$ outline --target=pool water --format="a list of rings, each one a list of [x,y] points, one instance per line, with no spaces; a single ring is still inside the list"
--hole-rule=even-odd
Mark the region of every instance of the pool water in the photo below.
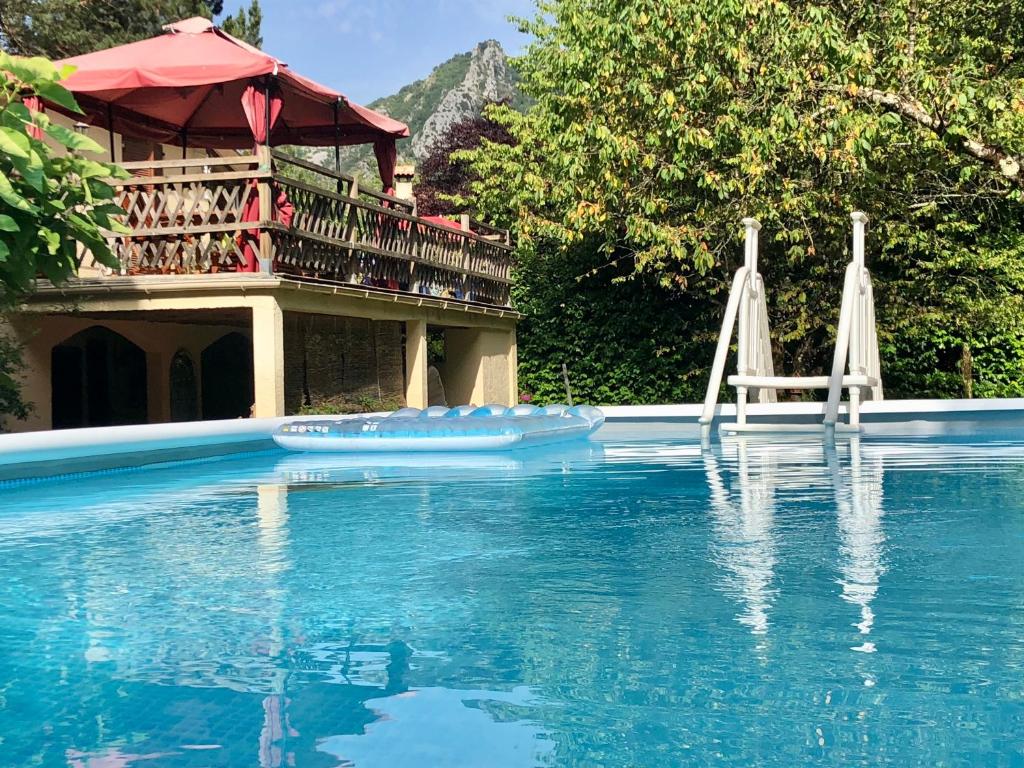
[[[180,766],[460,767],[760,765],[1024,766],[1024,443],[990,440],[930,442],[847,440],[826,449],[820,442],[727,440],[709,449],[647,431],[554,450],[487,456],[352,459],[279,453],[0,490],[0,765],[105,768]]]

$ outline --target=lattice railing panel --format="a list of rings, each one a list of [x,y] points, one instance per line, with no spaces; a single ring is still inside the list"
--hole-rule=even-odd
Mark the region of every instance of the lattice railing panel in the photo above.
[[[302,275],[423,294],[507,305],[509,298],[508,284],[511,262],[511,249],[502,242],[482,238],[463,231],[426,222],[397,209],[326,191],[279,175],[276,180],[295,209],[290,228],[274,233],[275,261],[287,271]]]
[[[121,263],[122,271],[129,274],[157,274],[226,271],[235,269],[242,261],[241,236],[244,229],[244,211],[248,197],[255,194],[255,186],[242,174],[209,174],[207,178],[198,179],[193,176],[182,176],[186,180],[140,178],[129,183],[119,184],[114,202],[126,211],[122,221],[134,231],[132,235],[112,235],[107,239]]]
[[[236,237],[212,234],[190,235],[148,236],[143,238],[121,237],[111,241],[112,250],[121,263],[123,271],[127,274],[209,273],[223,271],[234,271],[243,261],[242,249]]]
[[[252,158],[236,159],[211,159],[212,165],[231,169],[213,174],[197,160],[186,161],[185,172],[174,176],[143,176],[127,181],[115,181],[117,204],[126,211],[122,220],[134,232],[128,236],[111,235],[108,239],[126,274],[165,274],[234,271],[244,264],[246,247],[259,248],[258,231],[269,231],[275,271],[292,275],[507,306],[512,253],[501,231],[476,225],[482,235],[415,217],[412,204],[384,195],[359,191],[353,179],[323,171],[315,184],[294,175],[259,173]],[[264,182],[273,201],[269,218],[258,222],[257,188]],[[153,173],[170,172],[171,165],[155,162]],[[283,162],[275,152],[275,163]]]

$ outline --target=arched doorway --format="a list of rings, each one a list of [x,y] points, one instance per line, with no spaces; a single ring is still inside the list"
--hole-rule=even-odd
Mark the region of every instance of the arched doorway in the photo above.
[[[215,341],[202,352],[201,359],[202,418],[206,420],[219,419],[230,419],[249,416],[254,402],[254,391],[252,349],[250,340],[240,333],[232,332]]]
[[[142,349],[121,335],[103,326],[93,326],[74,335],[52,349],[51,358],[52,427],[56,429],[148,423],[146,355]]]
[[[170,367],[170,413],[172,422],[194,421],[199,419],[199,409],[197,380],[193,361],[189,353],[184,350],[178,350],[172,359]]]

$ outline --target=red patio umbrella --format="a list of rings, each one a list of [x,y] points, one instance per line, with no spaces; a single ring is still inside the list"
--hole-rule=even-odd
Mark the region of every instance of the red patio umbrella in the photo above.
[[[287,64],[223,32],[204,17],[196,17],[166,26],[164,35],[60,61],[77,69],[64,83],[86,113],[85,121],[131,137],[213,148],[246,148],[256,143],[326,146],[373,143],[385,189],[393,187],[395,140],[410,135],[407,125],[349,101],[340,93],[293,72]]]

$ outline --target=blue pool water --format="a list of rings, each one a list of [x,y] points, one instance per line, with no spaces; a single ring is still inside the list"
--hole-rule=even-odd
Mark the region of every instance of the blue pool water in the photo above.
[[[725,442],[704,453],[697,444],[647,433],[552,451],[501,456],[416,457],[408,461],[272,454],[0,491],[0,765],[99,768],[203,766],[448,767],[760,765],[1024,766],[1024,444],[990,441],[801,443]]]

